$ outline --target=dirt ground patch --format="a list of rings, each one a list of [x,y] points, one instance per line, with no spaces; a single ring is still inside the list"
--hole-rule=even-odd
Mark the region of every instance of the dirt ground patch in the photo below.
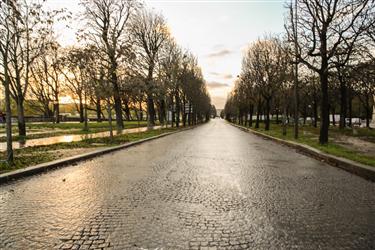
[[[340,135],[334,139],[334,142],[348,149],[353,150],[368,156],[374,156],[375,154],[375,143],[355,137],[347,136]]]

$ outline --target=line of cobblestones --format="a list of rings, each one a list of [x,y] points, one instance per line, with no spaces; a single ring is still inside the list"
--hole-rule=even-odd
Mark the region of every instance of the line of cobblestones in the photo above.
[[[204,249],[375,249],[375,184],[292,151],[287,148],[240,131],[217,120],[201,127],[86,162],[72,168],[65,168],[0,187],[0,249]]]

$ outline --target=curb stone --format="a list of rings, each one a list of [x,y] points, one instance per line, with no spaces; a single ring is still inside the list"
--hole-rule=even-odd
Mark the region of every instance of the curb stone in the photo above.
[[[260,132],[231,123],[229,124],[246,132],[249,132],[256,135],[276,142],[287,146],[295,149],[299,152],[318,160],[325,162],[330,165],[339,168],[356,175],[371,181],[375,182],[375,168],[364,164],[358,163],[354,161],[340,157],[331,155],[323,152],[319,150],[312,147],[295,142],[288,141],[264,134]]]
[[[196,126],[186,128],[171,132],[169,132],[155,136],[124,144],[99,150],[74,156],[53,161],[39,164],[37,165],[24,168],[9,172],[8,173],[0,174],[0,185],[26,177],[49,171],[58,168],[68,166],[73,166],[77,163],[110,153],[124,149],[157,139],[170,135],[188,130],[194,129]]]

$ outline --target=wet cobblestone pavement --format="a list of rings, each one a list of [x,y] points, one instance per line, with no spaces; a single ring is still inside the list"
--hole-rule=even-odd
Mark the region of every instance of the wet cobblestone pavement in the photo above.
[[[375,249],[375,184],[297,153],[290,149],[239,130],[219,119],[197,128],[173,135],[76,165],[0,186],[0,249],[199,249]]]

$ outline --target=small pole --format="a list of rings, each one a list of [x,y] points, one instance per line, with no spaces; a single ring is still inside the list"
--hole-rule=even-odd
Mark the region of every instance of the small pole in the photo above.
[[[87,94],[85,90],[84,97],[84,103],[85,101],[84,106],[84,130],[87,131],[88,131],[88,121],[87,106]]]
[[[108,119],[110,131],[110,139],[113,140],[113,133],[112,118],[111,111],[110,102],[110,98],[108,98],[107,101],[107,105]]]
[[[294,88],[294,134],[294,138],[298,140],[299,134],[299,107],[299,102],[298,83],[298,43],[297,38],[298,40],[297,29],[298,28],[297,21],[298,21],[297,16],[298,12],[297,10],[298,4],[297,6],[298,0],[295,0],[295,30],[294,34],[295,38],[295,69]]]

